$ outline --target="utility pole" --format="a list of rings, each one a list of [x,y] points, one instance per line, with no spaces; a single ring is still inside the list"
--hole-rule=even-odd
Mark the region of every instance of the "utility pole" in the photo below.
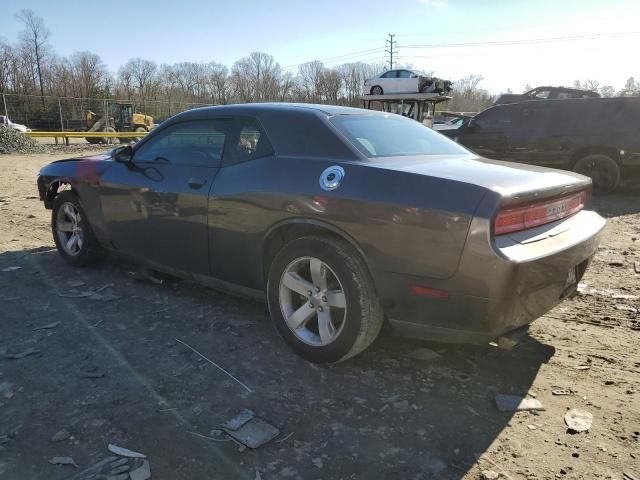
[[[386,46],[389,49],[385,49],[385,52],[389,54],[389,69],[392,70],[394,66],[394,53],[397,54],[397,50],[395,50],[396,44],[397,46],[397,41],[394,40],[395,34],[388,34],[388,38],[389,37],[386,41]]]

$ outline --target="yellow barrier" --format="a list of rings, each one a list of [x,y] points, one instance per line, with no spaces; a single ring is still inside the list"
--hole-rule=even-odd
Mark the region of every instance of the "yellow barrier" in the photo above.
[[[25,132],[25,135],[35,138],[46,138],[50,137],[55,139],[56,144],[58,144],[58,138],[62,138],[65,144],[69,146],[69,138],[134,138],[143,137],[149,132],[100,132],[96,131],[92,132],[79,132],[75,131],[71,132],[51,131],[32,131],[28,132]]]

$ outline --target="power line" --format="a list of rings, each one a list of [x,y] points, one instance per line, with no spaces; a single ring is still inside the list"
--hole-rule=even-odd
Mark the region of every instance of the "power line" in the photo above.
[[[394,40],[395,34],[388,34],[388,38],[389,37],[386,41],[386,46],[390,48],[384,50],[386,51],[384,52],[389,53],[389,69],[392,70],[394,65],[394,53],[398,52],[393,50],[395,49],[393,48],[397,46],[397,41]]]
[[[349,53],[315,60],[304,62],[298,64],[294,64],[283,67],[285,69],[294,68],[311,63],[313,62],[311,61],[330,62],[344,60],[353,57],[357,57],[366,56],[376,52],[381,52],[382,54],[383,47],[376,47],[378,48],[373,48]]]
[[[505,45],[531,44],[538,43],[544,43],[560,41],[565,41],[588,40],[609,37],[617,37],[629,35],[635,35],[640,34],[640,32],[636,31],[634,32],[605,33],[570,36],[525,39],[477,42],[455,43],[426,44],[400,45],[401,48],[444,48],[467,47],[485,46],[490,45],[496,45],[500,46]]]

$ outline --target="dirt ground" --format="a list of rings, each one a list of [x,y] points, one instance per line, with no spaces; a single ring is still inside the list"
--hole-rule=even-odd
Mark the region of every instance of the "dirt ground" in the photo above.
[[[581,286],[582,292],[533,324],[530,338],[510,352],[491,347],[451,346],[396,338],[386,329],[368,352],[342,364],[324,367],[305,363],[285,346],[271,325],[264,305],[227,296],[184,281],[168,279],[161,284],[136,280],[130,274],[136,267],[111,258],[95,268],[76,269],[64,263],[53,248],[49,213],[37,199],[36,174],[43,164],[69,155],[61,151],[54,154],[0,156],[0,479],[95,479],[108,477],[81,472],[110,455],[106,446],[110,443],[146,454],[155,479],[479,479],[489,470],[510,479],[623,479],[623,470],[640,479],[640,273],[640,244],[640,189],[632,187],[594,201],[598,211],[609,219],[604,241]],[[218,425],[245,407],[281,430],[281,436],[257,449],[243,449],[220,434]],[[544,412],[502,413],[495,407],[495,394],[529,395],[543,403]],[[570,435],[564,421],[565,412],[576,407],[594,415],[590,431]],[[236,377],[246,388],[180,342],[186,343]],[[422,361],[411,357],[425,347],[440,356]],[[72,457],[77,466],[48,463],[54,457]],[[132,459],[128,466],[136,468],[142,460]],[[570,395],[554,395],[561,388]]]

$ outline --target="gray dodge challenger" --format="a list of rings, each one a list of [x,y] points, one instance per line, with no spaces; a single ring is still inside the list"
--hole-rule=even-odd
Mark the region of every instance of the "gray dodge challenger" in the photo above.
[[[38,192],[46,208],[52,209],[52,231],[59,254],[73,266],[89,266],[110,250],[160,271],[200,282],[214,288],[265,300],[278,332],[297,353],[313,362],[338,362],[366,350],[379,333],[385,319],[398,333],[438,341],[468,343],[486,343],[514,335],[574,292],[596,250],[606,221],[588,207],[591,187],[589,178],[569,172],[490,160],[478,156],[419,123],[393,114],[335,106],[296,104],[247,104],[193,109],[172,117],[134,146],[122,146],[102,155],[51,162],[38,173]]]

